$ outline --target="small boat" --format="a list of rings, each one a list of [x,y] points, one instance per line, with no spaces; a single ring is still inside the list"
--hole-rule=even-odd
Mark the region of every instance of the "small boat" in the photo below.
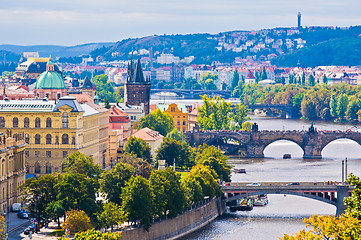
[[[254,199],[252,198],[244,198],[240,200],[239,199],[237,200],[235,205],[231,205],[230,207],[230,211],[232,212],[239,211],[249,211],[253,209]]]
[[[291,154],[284,154],[283,157],[283,159],[290,159],[291,158]]]
[[[259,195],[254,197],[254,206],[264,206],[268,204],[268,199],[266,194],[261,194]]]
[[[237,173],[246,173],[246,169],[244,169],[234,168],[234,172]]]

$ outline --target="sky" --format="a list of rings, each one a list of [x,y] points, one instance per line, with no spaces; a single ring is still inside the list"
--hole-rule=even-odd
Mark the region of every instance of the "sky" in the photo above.
[[[361,25],[361,0],[355,0],[220,0],[92,0],[0,0],[0,44],[33,45],[62,45],[67,46],[97,42],[114,42],[129,38],[166,34],[215,33],[236,30],[256,30],[280,27],[292,27],[297,26],[297,13],[302,12],[302,26],[350,26]]]

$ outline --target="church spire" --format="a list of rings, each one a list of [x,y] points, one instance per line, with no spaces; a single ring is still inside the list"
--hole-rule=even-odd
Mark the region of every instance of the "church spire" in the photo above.
[[[144,77],[141,64],[140,59],[138,59],[135,71],[134,82],[135,82],[139,83],[144,82]]]

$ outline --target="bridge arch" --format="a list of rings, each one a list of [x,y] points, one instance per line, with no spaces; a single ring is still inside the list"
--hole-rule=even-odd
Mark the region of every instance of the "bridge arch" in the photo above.
[[[267,149],[276,147],[277,149],[279,148],[280,149],[279,154],[273,154],[272,158],[273,157],[282,157],[284,153],[285,154],[289,154],[290,152],[290,148],[292,149],[292,153],[293,152],[297,151],[296,154],[292,154],[298,156],[297,152],[299,151],[300,153],[300,157],[303,157],[304,153],[304,149],[300,146],[299,142],[298,142],[293,139],[281,138],[268,143],[264,146],[263,151],[264,156],[267,156]],[[283,143],[281,142],[285,142],[285,145],[288,144],[289,146],[278,146],[275,144],[279,143]]]
[[[328,199],[323,197],[312,194],[300,192],[288,191],[281,191],[283,192],[272,190],[261,190],[263,191],[259,191],[244,193],[236,195],[226,198],[226,202],[233,201],[231,200],[241,199],[245,197],[253,196],[263,194],[274,194],[291,195],[303,197],[308,198],[326,203],[333,205],[337,207],[337,198],[333,198],[333,200]]]
[[[332,144],[341,140],[347,140],[356,143],[361,147],[361,140],[360,136],[357,136],[350,135],[346,136],[335,136],[334,138],[328,139],[321,144],[321,147],[322,151],[330,144]]]
[[[342,152],[344,152],[344,156],[346,157],[357,158],[361,155],[361,144],[358,142],[350,138],[346,138],[342,137],[341,138],[337,138],[329,142],[325,145],[322,145],[322,150],[321,152],[322,156],[327,157],[334,156],[332,152],[342,149]],[[342,148],[341,147],[337,147],[337,144],[341,144],[342,142]]]

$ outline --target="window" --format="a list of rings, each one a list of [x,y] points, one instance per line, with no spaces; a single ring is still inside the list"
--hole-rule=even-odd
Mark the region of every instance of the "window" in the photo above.
[[[35,157],[38,158],[40,157],[40,151],[35,151]]]
[[[13,119],[13,128],[18,128],[18,119],[19,118],[15,117]]]
[[[40,128],[41,126],[41,122],[39,117],[38,116],[35,120],[35,128]]]
[[[56,136],[55,139],[55,144],[59,144],[59,136]]]
[[[68,154],[68,152],[67,151],[63,151],[63,158],[66,158]],[[62,167],[62,169],[63,169],[63,168]]]
[[[51,158],[51,151],[46,151],[46,156],[47,158]]]
[[[24,119],[24,128],[29,128],[29,122],[30,122],[28,117],[27,117],[25,118]]]
[[[179,122],[178,120],[177,125],[180,125],[180,121]]]
[[[36,134],[35,137],[35,144],[41,144],[41,139],[40,134]]]
[[[55,167],[54,170],[54,172],[58,172],[58,167]]]
[[[29,151],[25,151],[25,157],[29,157]]]
[[[69,126],[69,114],[66,112],[65,111],[62,115],[62,127],[64,128],[68,128]]]
[[[62,144],[69,144],[69,139],[68,134],[63,134],[62,137]]]
[[[187,122],[183,121],[183,125],[186,125],[186,123]]]
[[[37,174],[41,174],[41,167],[39,163],[37,162],[35,165],[34,173]]]
[[[46,120],[46,128],[51,128],[52,126],[52,120],[49,116]]]
[[[59,94],[61,93],[57,94],[57,99],[60,99],[61,98],[61,94]]]
[[[29,174],[30,173],[30,169],[28,165],[26,167],[26,173]]]
[[[25,141],[28,145],[30,141],[30,139],[29,134],[25,134]]]
[[[52,167],[51,167],[49,162],[47,162],[46,167],[46,173],[48,174],[52,173]]]
[[[47,134],[46,137],[46,144],[51,144],[52,142],[52,138],[51,134]]]
[[[0,117],[0,127],[3,128],[5,127],[5,118],[4,117]]]
[[[171,107],[171,112],[175,112],[175,107]]]
[[[72,144],[75,145],[75,137],[72,137]]]

